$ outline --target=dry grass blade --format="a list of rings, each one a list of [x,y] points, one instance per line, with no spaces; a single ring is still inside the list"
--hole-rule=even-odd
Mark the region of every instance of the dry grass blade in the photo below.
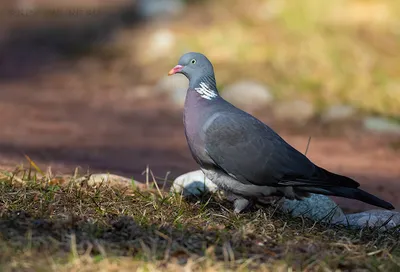
[[[311,140],[311,135],[308,139],[307,146],[306,145],[305,155],[307,155],[309,148]]]
[[[154,175],[152,171],[150,169],[150,173],[152,177],[153,183],[155,186],[160,197],[163,198],[163,194],[160,189],[158,185]]]
[[[45,176],[44,172],[39,168],[33,160],[31,160],[31,159],[28,155],[24,154],[25,157],[33,168],[43,176]]]

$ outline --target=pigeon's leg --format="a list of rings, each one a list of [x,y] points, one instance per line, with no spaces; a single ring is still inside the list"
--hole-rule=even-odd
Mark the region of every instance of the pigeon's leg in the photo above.
[[[235,200],[233,206],[234,204],[234,212],[236,213],[240,213],[244,211],[253,207],[254,203],[254,201],[250,199],[251,200],[243,198],[239,198]]]
[[[232,202],[233,202],[234,210],[235,213],[240,213],[250,208],[254,205],[254,201],[251,199],[247,199],[237,195],[231,193],[227,193],[227,199]]]

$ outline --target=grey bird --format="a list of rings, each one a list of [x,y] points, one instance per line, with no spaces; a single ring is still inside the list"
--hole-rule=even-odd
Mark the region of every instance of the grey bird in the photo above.
[[[217,90],[213,66],[209,60],[201,53],[190,52],[183,55],[176,66],[169,71],[168,75],[179,73],[184,75],[190,80],[185,100],[184,111],[184,125],[186,137],[191,154],[206,176],[222,190],[233,196],[234,211],[238,213],[250,207],[259,199],[269,196],[283,196],[289,199],[302,199],[312,193],[336,196],[359,200],[386,209],[395,209],[391,204],[358,188],[360,184],[350,178],[330,172],[314,164],[304,155],[289,144],[268,126],[253,116],[241,110],[222,98]]]

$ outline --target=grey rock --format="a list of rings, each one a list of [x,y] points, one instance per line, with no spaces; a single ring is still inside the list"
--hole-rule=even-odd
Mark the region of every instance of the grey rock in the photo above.
[[[395,211],[381,210],[369,210],[371,211],[360,212],[362,213],[349,214],[337,219],[334,223],[337,224],[343,225],[354,228],[377,227],[381,230],[387,230],[396,227],[400,225],[400,213]]]
[[[150,35],[147,44],[145,51],[142,53],[145,53],[148,60],[152,60],[153,61],[157,59],[163,58],[169,54],[173,48],[176,42],[175,34],[170,30],[168,29],[157,29],[155,32]]]
[[[290,121],[294,122],[298,124],[303,124],[310,120],[315,114],[315,107],[310,103],[306,101],[300,100],[296,100],[292,101],[286,101],[279,103],[274,104],[273,111],[274,116],[279,120],[286,121]]]
[[[184,1],[180,0],[137,0],[137,9],[140,15],[145,18],[150,19],[165,19],[173,17],[178,15],[182,13],[185,7]]]
[[[170,97],[173,103],[178,106],[182,108],[184,106],[185,98],[187,90],[182,88],[177,88],[176,90],[171,93]]]
[[[173,103],[180,107],[183,107],[187,90],[188,88],[188,81],[186,77],[182,75],[177,75],[173,77],[170,77],[166,76],[161,79],[157,85],[156,89],[163,93],[167,93],[169,98],[170,98]]]
[[[105,173],[96,173],[88,176],[83,177],[73,180],[76,184],[84,185],[85,184],[89,186],[96,186],[104,184],[107,184],[111,186],[120,186],[129,187],[133,186],[138,188],[140,189],[144,189],[146,185],[142,183],[133,180],[133,179],[113,174]]]
[[[155,93],[152,86],[142,85],[138,85],[133,88],[129,89],[121,95],[123,96],[121,97],[117,97],[120,99],[130,100],[139,99],[148,99],[153,97]]]
[[[346,105],[334,105],[330,107],[322,114],[321,119],[324,122],[330,122],[341,121],[346,120],[351,118],[355,115],[356,111],[353,107]]]
[[[340,219],[343,218],[344,214],[340,207],[333,201],[329,197],[322,195],[315,194],[311,194],[311,196],[302,200],[296,200],[282,199],[279,204],[282,211],[289,213],[293,216],[296,217],[302,216],[311,219],[315,221],[328,222],[335,222]]]
[[[37,9],[37,5],[36,1],[32,0],[19,0],[18,2],[17,0],[15,6],[17,10],[23,14],[28,14],[33,12]]]
[[[273,97],[268,88],[265,86],[256,82],[250,81],[241,81],[226,87],[221,93],[222,97],[227,100],[234,105],[246,111],[250,111],[262,108],[270,105],[273,100]]]
[[[203,193],[212,192],[216,192],[218,189],[214,183],[204,176],[204,173],[200,170],[190,172],[186,173],[180,176],[175,179],[172,186],[170,190],[171,192],[180,193],[183,191],[183,196],[192,195],[199,195]]]
[[[364,119],[364,127],[368,130],[385,133],[400,133],[400,124],[396,123],[385,118],[375,117],[368,117]]]

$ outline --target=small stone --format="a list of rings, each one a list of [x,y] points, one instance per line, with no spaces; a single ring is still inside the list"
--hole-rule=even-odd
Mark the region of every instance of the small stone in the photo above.
[[[273,97],[267,87],[261,84],[255,82],[249,81],[241,81],[222,89],[221,96],[228,101],[239,108],[246,111],[251,111],[266,107],[273,101]]]
[[[144,85],[138,85],[140,86],[136,86],[133,88],[128,90],[123,94],[126,95],[122,98],[125,99],[129,100],[134,99],[147,99],[153,96],[154,94],[153,87]]]
[[[208,192],[212,193],[218,190],[217,186],[210,180],[204,176],[204,174],[200,169],[195,171],[189,172],[178,177],[174,181],[172,186],[170,190],[172,192],[179,193],[183,191],[183,196],[192,195],[200,195]]]
[[[330,107],[322,114],[321,118],[322,122],[328,123],[329,122],[341,121],[350,119],[351,118],[355,115],[356,111],[353,107],[346,105],[335,105]]]
[[[364,127],[368,130],[384,133],[400,133],[400,124],[397,123],[389,120],[385,118],[375,117],[367,117],[364,121]]]
[[[183,108],[185,101],[187,91],[186,87],[185,89],[181,88],[179,88],[175,90],[171,95],[172,102],[176,105],[182,108]]]
[[[185,76],[180,74],[175,74],[177,75],[163,77],[159,82],[156,88],[158,90],[163,93],[167,93],[169,97],[173,103],[180,107],[183,107],[188,87],[188,80]]]
[[[185,6],[183,0],[137,0],[136,6],[138,11],[139,15],[147,19],[154,19],[158,20],[163,19],[167,19],[178,15],[183,12]]]
[[[22,14],[26,13],[27,14],[32,12],[35,11],[36,7],[36,5],[35,1],[29,0],[18,0],[15,5],[16,5],[17,10],[21,12]]]
[[[315,114],[315,110],[314,105],[306,101],[298,100],[293,101],[287,101],[275,104],[273,108],[273,114],[278,120],[285,121],[291,121],[299,124],[303,124],[310,120]]]
[[[171,30],[167,29],[159,29],[153,33],[149,38],[148,43],[146,47],[144,52],[147,57],[148,60],[154,60],[165,57],[173,48],[176,42],[175,36],[173,32]]]
[[[295,217],[303,216],[307,218],[311,219],[315,221],[330,222],[334,222],[344,216],[344,214],[340,207],[332,200],[327,196],[315,194],[311,194],[309,198],[305,198],[302,200],[295,200],[283,199],[279,205],[281,210],[290,214]]]
[[[107,184],[113,186],[121,186],[128,187],[133,186],[142,189],[143,189],[147,186],[145,184],[137,182],[132,179],[113,174],[103,173],[98,173],[96,174],[92,174],[89,176],[82,177],[75,180],[74,179],[75,183],[83,185],[83,184],[87,184],[89,186],[95,186],[103,184]]]
[[[377,227],[381,230],[387,230],[396,227],[400,225],[400,213],[395,211],[381,210],[372,210],[359,213],[345,215],[343,218],[336,220],[335,224],[339,224],[354,228]]]

